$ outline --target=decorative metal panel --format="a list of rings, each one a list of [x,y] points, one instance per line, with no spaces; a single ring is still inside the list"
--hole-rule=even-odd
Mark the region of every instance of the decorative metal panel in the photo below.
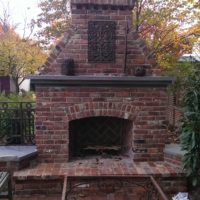
[[[115,34],[116,28],[116,22],[112,21],[90,21],[88,24],[88,62],[105,63],[114,62],[115,60],[115,40],[116,32]]]

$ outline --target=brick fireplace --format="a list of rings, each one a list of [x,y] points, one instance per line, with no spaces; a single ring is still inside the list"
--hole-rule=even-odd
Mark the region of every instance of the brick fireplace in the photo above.
[[[167,106],[167,98],[166,87],[172,80],[167,77],[159,77],[160,71],[153,59],[147,58],[146,54],[147,50],[143,42],[133,30],[131,23],[131,11],[134,5],[134,0],[124,1],[113,1],[109,0],[93,1],[89,3],[85,0],[80,1],[76,0],[72,0],[72,21],[73,27],[63,37],[52,52],[44,65],[40,76],[31,77],[31,84],[35,89],[37,98],[36,119],[36,142],[39,153],[39,157],[42,162],[66,162],[73,158],[91,155],[108,154],[125,155],[136,161],[162,160],[166,134],[164,124],[166,120]]]
[[[39,151],[39,157],[42,162],[66,162],[73,156],[78,157],[83,154],[95,153],[95,146],[97,156],[100,151],[128,156],[136,161],[154,161],[163,159],[163,150],[166,138],[166,130],[164,124],[166,120],[167,106],[167,101],[166,86],[169,82],[168,78],[162,77],[118,77],[102,76],[98,77],[86,76],[78,76],[70,77],[58,75],[58,76],[46,76],[34,77],[32,83],[36,82],[35,88],[37,97],[36,120],[36,144]],[[76,153],[73,149],[76,149]]]
[[[63,37],[50,54],[39,75],[31,77],[31,84],[36,93],[36,104],[35,125],[36,143],[38,154],[39,165],[35,168],[15,173],[16,185],[17,185],[16,196],[21,200],[24,195],[36,191],[40,194],[60,193],[62,187],[72,191],[75,185],[80,185],[74,192],[68,199],[74,199],[73,195],[79,195],[75,199],[82,199],[83,195],[86,200],[91,200],[95,197],[86,197],[82,193],[87,191],[87,195],[95,194],[100,199],[145,199],[150,195],[140,191],[144,190],[148,193],[149,189],[142,185],[143,189],[137,188],[139,192],[134,194],[134,176],[140,184],[150,184],[146,179],[149,175],[167,177],[180,173],[177,168],[163,162],[164,158],[164,148],[167,137],[166,129],[167,111],[167,87],[173,80],[168,77],[160,76],[160,70],[152,58],[148,58],[145,44],[134,31],[131,20],[131,14],[135,0],[71,0],[72,14],[72,27]],[[98,196],[99,185],[103,181],[104,194]],[[64,176],[68,183],[62,182]],[[54,185],[54,191],[48,189]],[[119,189],[120,193],[114,193]],[[129,193],[126,191],[130,187]],[[28,188],[22,190],[19,188]],[[81,194],[76,191],[80,190]]]

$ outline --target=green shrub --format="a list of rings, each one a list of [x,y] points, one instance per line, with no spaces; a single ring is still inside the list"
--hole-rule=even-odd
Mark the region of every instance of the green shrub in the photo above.
[[[0,93],[0,102],[24,102],[35,101],[35,97],[33,96],[35,96],[33,92],[23,92],[25,93],[18,95],[20,94],[15,93],[11,93],[7,94],[5,92],[1,92],[3,93]]]
[[[186,152],[183,158],[183,162],[184,168],[187,174],[187,176],[191,178],[193,186],[197,186],[200,181],[200,76],[199,71],[192,76],[190,76],[187,80],[185,85],[186,85],[182,102],[184,116],[183,117],[183,122],[182,126],[180,139],[182,147],[182,149],[186,151]]]

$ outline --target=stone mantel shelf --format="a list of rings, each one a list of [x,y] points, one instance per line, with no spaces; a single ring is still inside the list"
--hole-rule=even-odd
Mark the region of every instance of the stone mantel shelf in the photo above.
[[[37,75],[28,77],[31,81],[31,88],[33,88],[34,89],[36,85],[41,86],[64,86],[93,87],[165,87],[172,83],[175,79],[171,77],[159,76],[161,77],[145,76],[143,77],[127,76],[77,76],[54,75],[53,76],[47,75],[46,75]]]

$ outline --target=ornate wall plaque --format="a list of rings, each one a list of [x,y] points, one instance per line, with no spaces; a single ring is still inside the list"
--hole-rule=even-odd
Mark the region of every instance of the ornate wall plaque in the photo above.
[[[116,22],[112,21],[90,21],[88,24],[88,62],[101,63],[105,63],[114,62],[115,60],[115,38]]]

